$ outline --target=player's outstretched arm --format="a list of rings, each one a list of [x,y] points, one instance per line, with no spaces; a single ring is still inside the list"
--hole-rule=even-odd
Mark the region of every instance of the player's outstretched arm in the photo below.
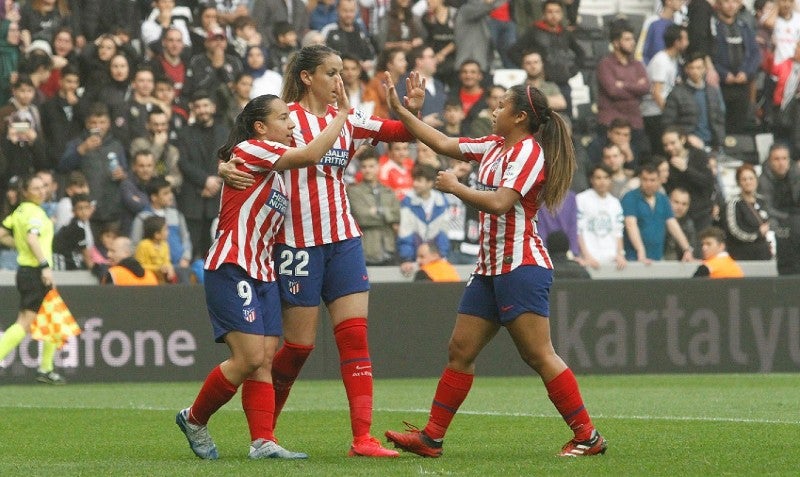
[[[383,84],[387,90],[387,100],[389,108],[394,111],[411,134],[437,152],[463,161],[463,155],[460,150],[458,138],[449,137],[424,122],[402,104],[388,72],[386,72],[386,80]],[[407,90],[409,94],[420,89],[424,92],[425,80],[420,78],[418,72],[411,72],[407,80]]]

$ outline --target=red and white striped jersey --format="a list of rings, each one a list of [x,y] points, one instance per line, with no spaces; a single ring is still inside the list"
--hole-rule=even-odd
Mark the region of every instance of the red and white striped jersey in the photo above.
[[[224,263],[232,263],[241,267],[252,278],[267,282],[277,280],[273,262],[273,247],[284,220],[288,202],[282,176],[273,171],[273,166],[289,148],[285,145],[271,141],[249,140],[240,143],[234,147],[232,154],[243,159],[245,163],[236,167],[255,176],[255,183],[244,190],[237,190],[226,185],[222,188],[220,213],[214,242],[209,251],[205,263],[205,269],[216,270]]]
[[[363,144],[375,144],[380,141],[406,141],[410,136],[399,122],[370,116],[359,110],[351,110],[347,121],[334,145],[315,166],[284,171],[284,178],[290,203],[283,230],[277,241],[293,247],[301,248],[336,242],[360,236],[361,232],[351,212],[344,179],[344,173],[356,150]],[[306,110],[297,103],[289,103],[290,118],[295,122],[293,147],[304,147],[333,120],[338,110],[330,105],[324,117],[319,117]]]
[[[479,162],[477,185],[478,190],[495,190],[503,186],[516,190],[523,197],[507,213],[501,216],[480,212],[480,249],[475,273],[482,275],[497,275],[509,272],[521,265],[536,265],[550,269],[554,268],[541,238],[538,236],[535,222],[539,203],[539,196],[545,184],[546,176],[544,155],[541,147],[532,136],[528,136],[503,153],[504,138],[493,135],[476,139],[460,138],[460,149],[467,159]]]

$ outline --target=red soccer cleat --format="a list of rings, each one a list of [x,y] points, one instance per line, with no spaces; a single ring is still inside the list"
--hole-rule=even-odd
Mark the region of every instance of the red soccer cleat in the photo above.
[[[399,452],[390,449],[384,448],[378,440],[371,436],[354,441],[352,444],[348,455],[352,457],[358,456],[365,457],[399,457]]]
[[[590,439],[583,441],[577,441],[573,439],[566,443],[562,448],[557,456],[564,457],[592,456],[605,453],[607,449],[607,441],[594,429]]]
[[[385,435],[388,441],[394,443],[395,447],[425,457],[437,458],[443,454],[442,443],[433,440],[417,427],[407,422],[404,422],[407,428],[406,432],[386,431]]]

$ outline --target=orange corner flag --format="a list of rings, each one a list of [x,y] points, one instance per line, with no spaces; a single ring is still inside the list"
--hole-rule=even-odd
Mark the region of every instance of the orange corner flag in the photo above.
[[[32,338],[40,341],[52,342],[59,349],[63,347],[70,337],[79,335],[81,332],[80,328],[60,295],[56,289],[51,289],[45,297],[34,321],[31,326],[31,334]]]

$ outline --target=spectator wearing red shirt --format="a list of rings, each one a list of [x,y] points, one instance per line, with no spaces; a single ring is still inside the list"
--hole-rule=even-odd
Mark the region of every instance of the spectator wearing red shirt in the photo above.
[[[414,166],[414,160],[409,156],[409,142],[390,142],[388,145],[388,152],[379,159],[379,182],[393,190],[397,196],[398,200],[402,200],[413,185],[412,170]]]

